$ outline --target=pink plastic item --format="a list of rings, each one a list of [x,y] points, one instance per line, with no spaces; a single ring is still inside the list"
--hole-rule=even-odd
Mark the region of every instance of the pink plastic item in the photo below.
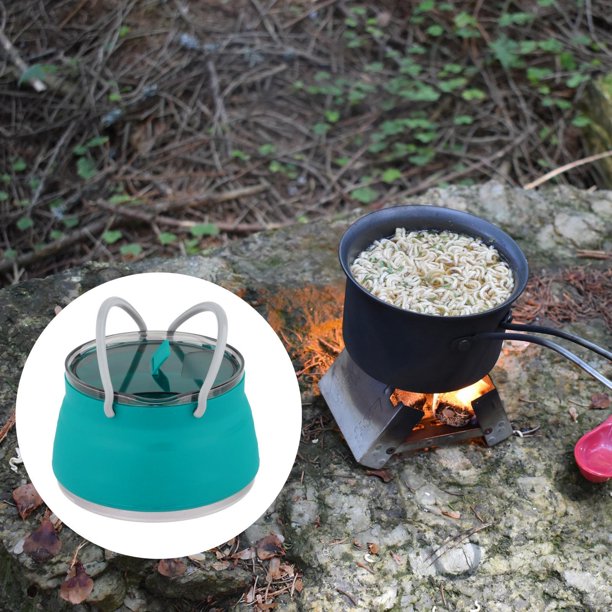
[[[591,482],[605,482],[612,477],[612,414],[604,422],[581,437],[575,446],[574,453],[575,459],[582,475]]]

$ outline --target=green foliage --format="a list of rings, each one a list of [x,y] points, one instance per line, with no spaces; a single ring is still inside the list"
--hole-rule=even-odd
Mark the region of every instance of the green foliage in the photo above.
[[[123,235],[120,230],[106,230],[102,235],[102,240],[107,244],[111,245],[121,239]]]
[[[9,197],[8,193],[6,191],[0,190],[0,202],[7,201]]]
[[[44,81],[45,77],[48,75],[56,73],[58,69],[57,66],[50,64],[37,64],[32,65],[22,72],[18,81],[18,85],[21,86],[25,82],[36,80]]]
[[[89,158],[85,157],[80,157],[77,161],[77,172],[80,177],[86,180],[92,178],[97,173],[95,164]]]
[[[212,223],[204,223],[192,226],[190,229],[191,234],[196,237],[209,236],[219,235],[219,230],[218,226]]]
[[[16,223],[17,228],[21,231],[24,231],[33,227],[34,223],[31,217],[27,216],[22,216],[24,217],[19,218],[17,222]]]
[[[24,171],[27,169],[27,165],[25,161],[21,158],[18,158],[12,162],[11,168],[15,173],[19,173]]]
[[[377,200],[379,196],[378,192],[371,188],[367,186],[363,186],[351,191],[351,197],[359,202],[366,204],[369,204]]]
[[[132,256],[134,257],[140,255],[143,249],[141,245],[137,243],[129,243],[121,246],[119,250],[121,255],[126,256]]]

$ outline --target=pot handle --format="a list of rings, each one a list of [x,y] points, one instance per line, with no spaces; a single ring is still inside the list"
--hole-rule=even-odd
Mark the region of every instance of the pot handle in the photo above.
[[[572,352],[560,345],[547,339],[534,336],[529,334],[500,332],[485,332],[476,334],[473,338],[511,340],[528,342],[538,344],[556,351],[581,368],[594,378],[606,386],[607,388],[612,389],[612,381],[607,378]]]
[[[116,296],[107,298],[101,305],[97,315],[96,324],[96,351],[100,375],[104,393],[104,412],[106,417],[111,418],[116,415],[113,408],[114,392],[109,369],[106,345],[106,325],[108,313],[112,307],[119,307],[131,316],[138,326],[141,333],[146,333],[147,329],[146,325],[142,317],[131,304],[122,298]]]
[[[174,334],[178,327],[191,317],[199,313],[211,311],[216,316],[218,329],[217,340],[216,346],[210,366],[198,395],[198,404],[196,409],[193,414],[195,418],[201,418],[204,414],[206,410],[208,397],[221,366],[224,355],[227,342],[228,323],[226,314],[221,306],[213,302],[202,302],[191,307],[176,318],[170,325],[168,329],[168,337]]]

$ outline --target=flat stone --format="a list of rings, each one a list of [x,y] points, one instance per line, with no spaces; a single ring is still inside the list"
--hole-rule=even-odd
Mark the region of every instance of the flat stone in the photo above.
[[[281,562],[295,566],[304,588],[275,597],[278,610],[416,610],[604,610],[612,608],[610,542],[601,520],[609,514],[611,484],[595,485],[581,478],[573,459],[572,448],[582,433],[602,421],[605,415],[588,408],[592,394],[604,392],[601,385],[551,351],[522,343],[506,343],[492,375],[511,421],[517,426],[540,425],[537,437],[512,438],[489,448],[481,440],[392,457],[380,475],[357,465],[316,387],[316,376],[301,375],[304,429],[318,432],[304,438],[289,480],[272,506],[239,537],[241,550],[273,532],[283,539],[286,550]],[[281,333],[298,371],[309,358],[334,359],[328,345],[339,340],[344,278],[337,261],[337,242],[352,220],[364,212],[356,212],[348,216],[264,233],[232,243],[205,256],[105,265],[95,263],[45,279],[27,281],[0,292],[0,427],[13,409],[21,368],[33,343],[54,315],[55,306],[63,307],[92,287],[127,274],[160,271],[189,274],[215,282],[245,297]],[[155,561],[121,556],[88,543],[78,554],[95,583],[91,599],[76,608],[59,598],[59,590],[81,539],[66,526],[61,530],[62,551],[45,563],[36,563],[22,551],[24,539],[40,522],[44,507],[22,521],[12,502],[11,491],[28,480],[22,465],[13,473],[8,463],[17,450],[14,428],[0,445],[0,572],[3,577],[0,610],[91,611],[114,608],[123,612],[191,611],[211,597],[218,608],[252,612],[254,606],[236,603],[255,581],[266,585],[265,562],[215,569],[216,556],[209,551],[186,563],[186,574],[172,579],[158,574]],[[607,269],[609,261],[577,257],[577,248],[609,248],[611,192],[589,193],[565,187],[525,191],[489,182],[479,186],[431,190],[409,202],[447,206],[489,219],[513,236],[527,256],[533,275],[568,269]],[[603,318],[587,318],[563,327],[605,346],[611,333]],[[610,375],[610,366],[602,358],[585,355],[588,361]],[[577,410],[577,423],[567,412],[571,405]]]

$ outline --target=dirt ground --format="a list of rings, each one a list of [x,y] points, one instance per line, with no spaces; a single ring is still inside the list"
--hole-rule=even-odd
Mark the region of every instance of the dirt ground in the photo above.
[[[135,260],[156,255],[196,254],[241,235],[336,214],[359,206],[372,208],[404,200],[431,187],[495,179],[511,185],[527,185],[550,170],[590,155],[587,92],[592,79],[611,70],[609,3],[543,0],[506,2],[441,2],[437,0],[365,3],[336,0],[297,1],[253,0],[199,2],[186,0],[27,0],[0,6],[0,283],[9,284],[28,277],[43,276],[89,260]],[[596,164],[587,164],[555,178],[585,188],[605,186]]]

